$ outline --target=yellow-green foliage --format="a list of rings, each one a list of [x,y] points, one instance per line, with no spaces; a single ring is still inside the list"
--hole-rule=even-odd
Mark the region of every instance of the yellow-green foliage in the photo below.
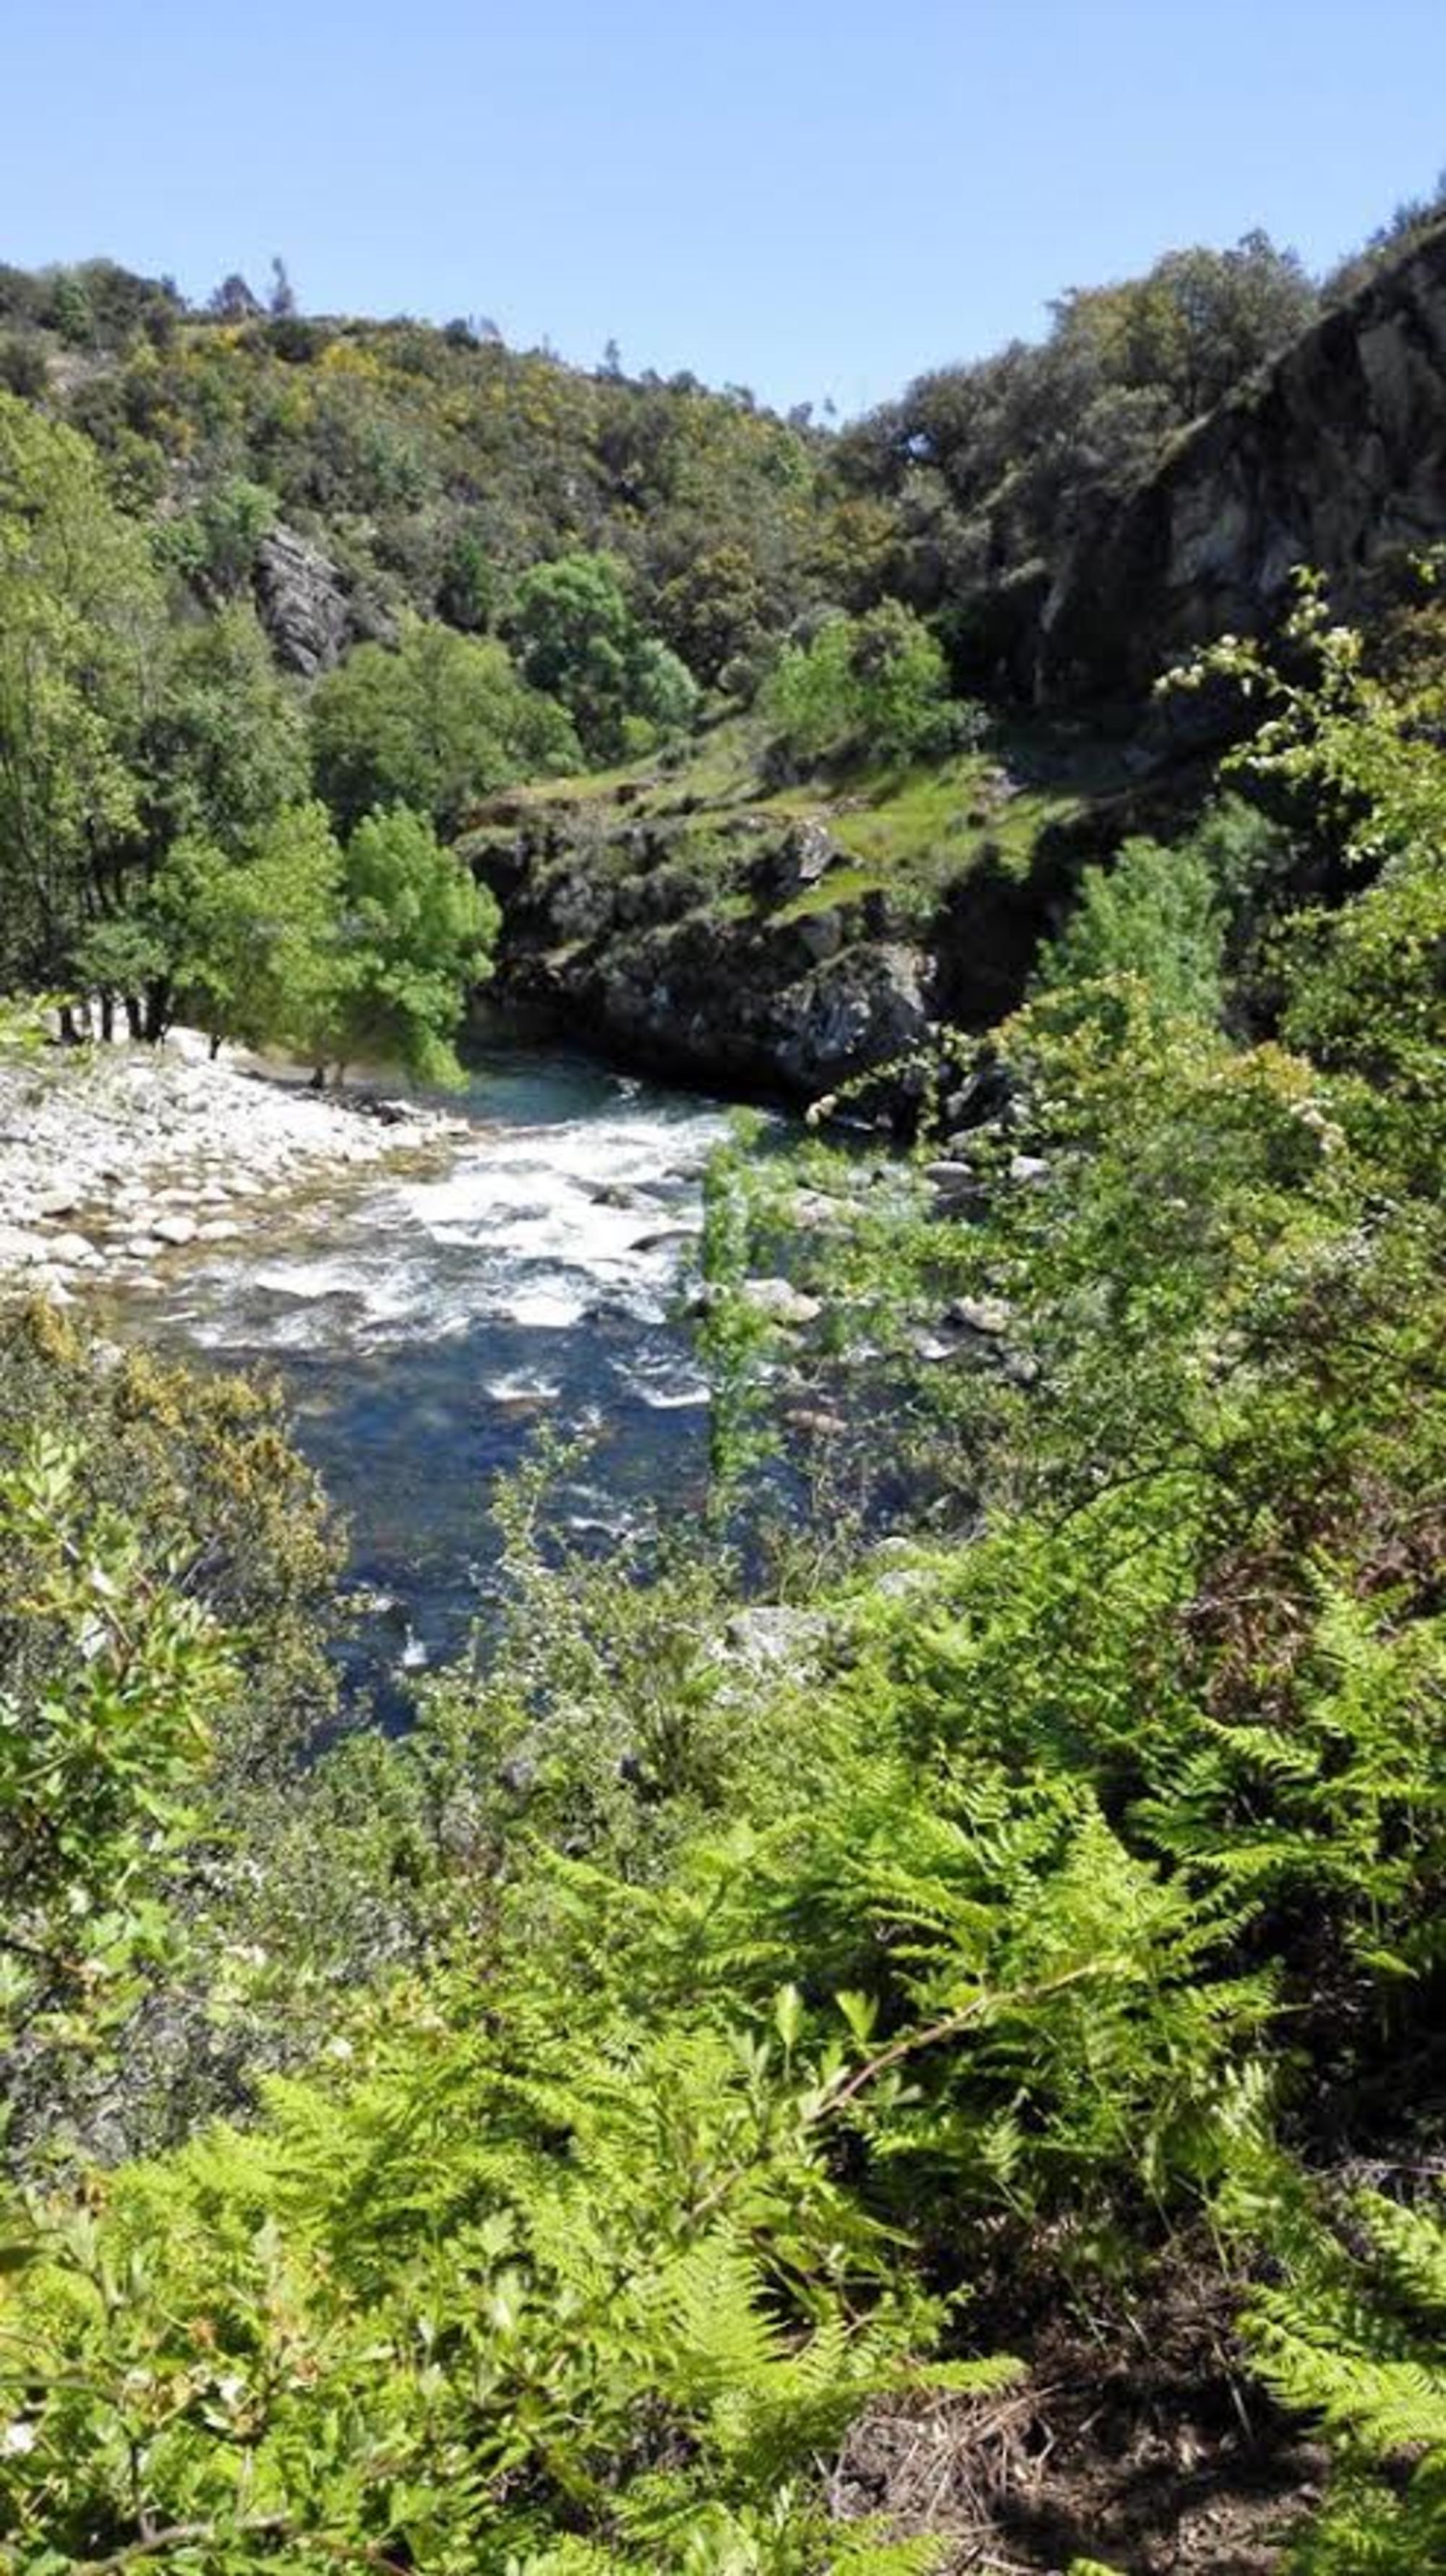
[[[1333,2474],[1324,2514],[1302,2541],[1289,2562],[1305,2576],[1409,2576],[1446,2558],[1446,2226],[1434,2199],[1412,2207],[1377,2191],[1360,2194],[1339,2233],[1322,2228],[1302,2241],[1282,2283],[1254,2299],[1247,2327],[1257,2367],[1277,2397],[1321,2425],[1333,2455]]]
[[[549,2541],[587,2537],[599,2568],[753,2564],[723,2552],[775,2520],[780,2550],[758,2564],[802,2569],[829,2565],[823,2524],[792,2484],[872,2389],[906,2384],[934,2326],[927,2303],[885,2287],[885,2243],[828,2174],[809,2069],[706,2004],[651,2031],[609,1998],[569,1991],[522,1961],[491,1986],[481,2026],[474,1983],[441,1978],[378,2003],[356,2041],[359,2067],[337,2082],[275,2088],[259,2129],[211,2133],[166,2167],[137,2168],[99,2190],[97,2210],[39,2227],[27,2244],[0,2351],[25,2354],[25,2394],[0,2451],[0,2490],[13,2563],[27,2569],[105,2554],[134,2526],[170,2533],[181,2566],[302,2568],[332,2545],[461,2573],[482,2562],[544,2564]]]

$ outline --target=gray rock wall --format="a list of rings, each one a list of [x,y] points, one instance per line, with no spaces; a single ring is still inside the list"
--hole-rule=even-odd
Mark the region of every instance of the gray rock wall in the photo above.
[[[257,610],[281,667],[307,679],[332,669],[358,641],[392,639],[389,624],[352,590],[335,564],[306,538],[280,523],[260,541],[253,575]]]
[[[918,1049],[933,1025],[935,966],[925,946],[903,934],[874,897],[794,914],[789,899],[826,881],[844,857],[819,823],[767,831],[740,817],[712,845],[705,879],[688,863],[688,828],[643,822],[599,829],[603,809],[581,806],[480,838],[468,855],[503,902],[504,926],[495,996],[508,1005],[530,1007],[634,1061],[677,1068],[722,1086],[785,1093],[808,1100]]]
[[[1266,371],[1182,436],[1131,501],[1083,530],[1042,611],[1035,661],[1036,692],[1044,699],[1134,694],[1187,648],[1227,632],[1261,632],[1288,601],[1293,567],[1309,563],[1326,573],[1343,608],[1357,604],[1371,575],[1389,560],[1446,538],[1446,228],[1444,224],[1288,349]]]

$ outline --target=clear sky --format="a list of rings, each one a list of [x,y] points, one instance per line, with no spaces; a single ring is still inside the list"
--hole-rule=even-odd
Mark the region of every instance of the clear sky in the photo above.
[[[919,369],[1036,332],[1051,294],[1129,273],[1188,240],[1226,244],[1257,223],[1319,267],[1354,245],[1404,197],[1428,192],[1446,160],[1446,0],[773,0],[246,0],[0,0],[0,257],[25,266],[104,252],[202,296],[233,267],[263,286],[272,253],[283,253],[306,309],[493,317],[509,340],[593,364],[613,337],[629,370],[690,368],[710,381],[745,383],[776,404],[831,396],[845,413],[896,390]]]

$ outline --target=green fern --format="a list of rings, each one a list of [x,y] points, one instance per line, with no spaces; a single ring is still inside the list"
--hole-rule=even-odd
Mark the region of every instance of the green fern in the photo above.
[[[1352,2211],[1359,2250],[1352,2251],[1338,2234],[1309,2246],[1286,2285],[1258,2295],[1247,2322],[1257,2367],[1280,2400],[1319,2422],[1336,2463],[1326,2508],[1299,2544],[1295,2560],[1306,2576],[1397,2576],[1446,2564],[1446,2212],[1406,2208],[1377,2194],[1363,2194]]]

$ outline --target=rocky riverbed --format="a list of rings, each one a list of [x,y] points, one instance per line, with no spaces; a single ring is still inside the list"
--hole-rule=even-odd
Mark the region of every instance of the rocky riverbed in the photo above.
[[[248,1063],[209,1063],[203,1042],[180,1030],[162,1047],[55,1048],[0,1063],[0,1283],[24,1284],[64,1304],[86,1283],[132,1283],[188,1247],[235,1243],[303,1187],[398,1158],[437,1155],[466,1123],[406,1102],[319,1095],[303,1082]]]

